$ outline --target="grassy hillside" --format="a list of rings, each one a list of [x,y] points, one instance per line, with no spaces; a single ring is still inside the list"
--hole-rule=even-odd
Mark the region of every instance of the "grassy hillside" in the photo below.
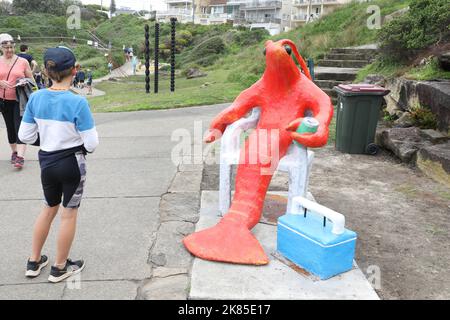
[[[439,68],[437,57],[442,53],[448,51],[450,47],[450,2],[447,0],[412,0],[410,6],[410,10],[402,16],[383,25],[382,29],[377,34],[380,44],[380,56],[377,61],[363,69],[358,76],[357,81],[361,81],[367,74],[374,73],[382,74],[388,77],[399,76],[417,80],[450,79],[450,73]]]
[[[379,5],[382,15],[387,15],[409,5],[412,0],[377,0],[364,3],[353,2],[336,10],[332,13],[323,17],[317,21],[270,38],[274,41],[285,38],[290,39],[296,43],[299,51],[305,59],[310,58],[319,59],[332,48],[341,47],[362,45],[375,42],[377,38],[377,30],[371,30],[367,28],[367,20],[370,15],[366,11],[369,5]],[[246,85],[249,85],[256,81],[262,74],[265,68],[265,60],[263,55],[264,41],[260,42],[262,43],[245,47],[239,53],[227,56],[221,59],[213,66],[209,69],[221,68],[234,71],[230,76],[229,81],[238,81]]]
[[[71,48],[75,53],[78,60],[84,67],[92,69],[94,77],[99,77],[107,74],[107,62],[103,52],[96,49],[91,46],[87,45],[86,41],[78,40],[76,44],[72,44],[71,38],[75,35],[77,39],[92,39],[87,31],[92,29],[106,19],[101,15],[91,14],[90,19],[82,19],[81,30],[71,30],[67,29],[67,18],[63,16],[58,16],[42,13],[32,13],[22,16],[0,16],[0,33],[10,33],[15,39],[19,34],[22,40],[17,46],[17,53],[21,43],[27,44],[30,49],[30,53],[39,64],[43,65],[43,55],[46,49],[52,47],[59,45],[64,45]],[[119,55],[115,54],[115,60],[118,60],[118,64],[123,62],[122,54]],[[63,36],[63,41],[60,40]]]

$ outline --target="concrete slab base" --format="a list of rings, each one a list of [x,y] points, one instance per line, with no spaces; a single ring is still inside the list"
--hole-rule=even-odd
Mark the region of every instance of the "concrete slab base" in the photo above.
[[[269,299],[273,300],[290,299],[358,299],[379,300],[378,296],[355,262],[354,268],[350,271],[327,280],[321,281],[298,268],[291,268],[287,262],[280,258],[276,251],[276,226],[266,223],[259,223],[252,231],[263,247],[270,259],[270,264],[263,266],[255,266],[241,265],[213,262],[195,258],[192,269],[189,299],[235,299],[256,300]],[[218,215],[217,192],[213,191],[202,192],[202,197],[200,213],[200,219],[196,226],[196,231],[212,226],[220,219]]]

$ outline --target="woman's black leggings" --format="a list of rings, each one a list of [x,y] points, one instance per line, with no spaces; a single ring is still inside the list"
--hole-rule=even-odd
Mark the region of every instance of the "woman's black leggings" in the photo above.
[[[20,109],[18,101],[8,100],[3,100],[4,104],[1,110],[6,125],[9,144],[24,144],[18,139],[18,134],[22,118],[20,115]]]

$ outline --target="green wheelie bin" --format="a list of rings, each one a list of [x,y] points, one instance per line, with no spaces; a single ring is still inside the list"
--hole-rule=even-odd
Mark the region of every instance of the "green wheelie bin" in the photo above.
[[[373,155],[377,153],[379,149],[374,142],[375,134],[381,107],[383,99],[390,91],[382,87],[369,84],[341,84],[333,88],[338,94],[336,129],[336,140],[335,144],[336,150],[346,153],[353,154],[369,154]]]

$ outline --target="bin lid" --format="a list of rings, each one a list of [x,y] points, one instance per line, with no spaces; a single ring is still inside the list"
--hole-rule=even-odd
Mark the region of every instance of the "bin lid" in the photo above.
[[[379,86],[371,84],[341,84],[339,85],[334,87],[333,89],[343,96],[367,95],[371,95],[384,96],[386,95],[391,91]]]

